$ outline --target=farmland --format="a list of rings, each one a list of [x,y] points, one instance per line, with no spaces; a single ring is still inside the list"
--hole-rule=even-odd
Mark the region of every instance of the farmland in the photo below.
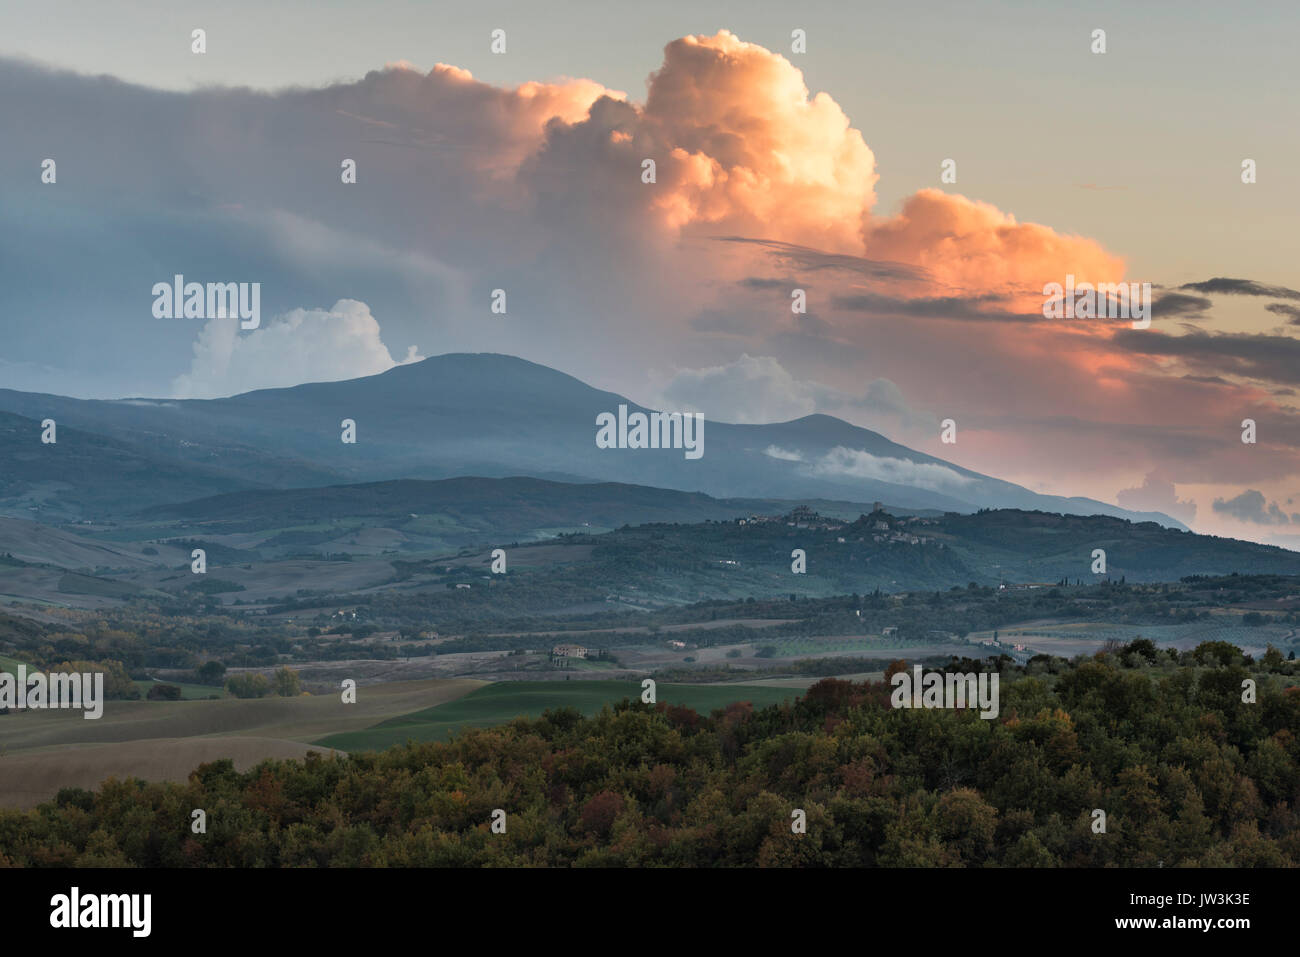
[[[384,721],[368,729],[331,735],[316,742],[320,746],[350,751],[378,750],[412,741],[444,740],[463,728],[501,725],[519,717],[538,717],[548,709],[572,708],[589,717],[625,698],[639,701],[642,691],[640,682],[596,681],[556,681],[498,682],[481,687],[459,699]],[[738,701],[748,701],[756,708],[791,700],[798,692],[789,689],[731,685],[659,684],[656,690],[658,702],[687,707],[704,714]]]
[[[368,728],[378,722],[459,697],[482,684],[466,679],[387,683],[362,689],[355,704],[345,705],[337,694],[281,698],[160,701],[108,701],[101,719],[86,721],[78,711],[26,711],[0,716],[0,806],[28,806],[54,797],[60,787],[95,787],[107,776],[183,781],[198,764],[227,756],[244,768],[267,758],[302,757],[315,739],[331,733]]]

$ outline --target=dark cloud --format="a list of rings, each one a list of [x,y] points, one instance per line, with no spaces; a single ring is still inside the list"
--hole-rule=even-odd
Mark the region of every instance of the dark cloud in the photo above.
[[[1266,310],[1276,315],[1282,316],[1288,319],[1289,323],[1293,325],[1300,325],[1300,307],[1281,303],[1272,303],[1265,306]]]
[[[834,270],[853,273],[872,279],[887,281],[916,281],[928,279],[928,274],[923,268],[893,261],[877,261],[854,255],[830,253],[808,247],[770,239],[757,239],[738,236],[714,236],[715,241],[756,245],[767,248],[777,260],[790,264],[803,271]]]
[[[991,311],[988,307],[1006,303],[1005,297],[993,294],[965,297],[901,298],[868,293],[834,297],[831,304],[838,309],[876,314],[903,315],[920,318],[963,319],[1021,322],[1044,321],[1042,315],[1015,314],[1002,310]]]
[[[1252,280],[1217,277],[1206,281],[1184,284],[1178,288],[1205,293],[1254,296],[1295,300],[1300,300],[1300,292],[1287,287],[1263,284]]]
[[[1153,301],[1152,308],[1153,317],[1170,315],[1174,316],[1191,315],[1199,318],[1212,304],[1211,300],[1205,297],[1193,296],[1175,292],[1166,292]]]
[[[810,289],[810,285],[805,283],[801,285],[799,281],[791,279],[763,278],[758,277],[746,277],[738,284],[745,288],[762,290],[777,289],[790,290],[797,288]]]
[[[1179,336],[1172,336],[1150,330],[1129,330],[1120,330],[1112,340],[1118,348],[1137,354],[1180,358],[1207,374],[1229,374],[1285,384],[1300,384],[1300,339],[1280,335],[1233,333],[1210,333],[1196,332]]]

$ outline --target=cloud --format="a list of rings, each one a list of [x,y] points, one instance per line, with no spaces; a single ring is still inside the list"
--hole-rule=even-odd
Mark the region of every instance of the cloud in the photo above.
[[[807,464],[810,474],[823,477],[869,479],[904,485],[910,485],[937,491],[953,491],[968,485],[974,480],[946,466],[928,463],[917,463],[907,459],[877,456],[865,451],[837,446],[820,458]]]
[[[858,412],[873,420],[886,420],[898,428],[933,427],[936,421],[932,414],[914,409],[907,403],[902,391],[892,380],[881,378],[869,381],[861,391],[852,393],[796,378],[774,357],[743,354],[736,361],[712,367],[680,370],[662,390],[664,408],[704,410],[710,419],[744,424],[757,424],[787,421],[815,413]]]
[[[1265,284],[1246,279],[1218,277],[1203,281],[1184,284],[1178,288],[1207,293],[1212,293],[1300,300],[1300,291],[1281,286]]]
[[[918,463],[908,459],[882,456],[838,445],[821,456],[810,458],[800,451],[784,449],[773,445],[763,451],[770,458],[802,464],[802,473],[822,477],[864,479],[919,487],[937,491],[954,491],[970,484],[974,480],[945,465],[930,463]]]
[[[551,125],[546,145],[524,169],[525,178],[549,189],[551,204],[562,194],[569,209],[593,209],[688,235],[727,235],[813,248],[821,255],[853,256],[918,268],[953,295],[995,289],[1007,296],[1031,292],[1040,300],[1044,280],[1062,280],[1068,272],[1086,281],[1115,281],[1123,276],[1123,261],[1089,238],[1065,235],[1038,224],[1024,223],[988,204],[928,188],[912,195],[894,217],[874,218],[875,156],[839,106],[825,93],[810,94],[801,72],[783,57],[723,30],[713,36],[687,36],[665,46],[663,66],[651,76],[645,104],[597,102],[583,122]],[[650,188],[631,175],[647,157],[656,161],[657,179]]]
[[[1165,291],[1152,302],[1152,317],[1183,316],[1190,318],[1203,318],[1203,313],[1211,307],[1212,301],[1205,297],[1188,295],[1175,292]]]
[[[816,330],[783,328],[756,314],[738,317],[717,291],[748,279],[751,295],[774,277],[755,270],[775,257],[795,270],[888,284],[893,300],[958,298],[997,312],[1000,298],[1067,273],[1109,280],[1122,264],[1090,240],[1066,236],[963,197],[922,190],[890,218],[876,214],[877,161],[865,138],[829,93],[810,91],[800,70],[784,57],[723,30],[711,36],[687,36],[667,43],[641,103],[587,78],[496,87],[444,63],[425,73],[397,63],[352,82],[266,93],[213,87],[175,94],[0,59],[0,127],[17,133],[0,160],[4,180],[27,183],[25,155],[81,156],[102,145],[97,163],[60,166],[78,187],[86,221],[40,216],[52,191],[22,191],[0,214],[0,259],[20,275],[40,266],[34,254],[13,247],[14,222],[41,221],[47,231],[31,247],[85,250],[86,260],[62,263],[101,290],[115,315],[86,326],[77,362],[92,367],[115,336],[150,341],[151,349],[127,348],[127,381],[139,384],[147,361],[171,360],[164,383],[187,361],[190,344],[170,331],[163,342],[131,291],[200,264],[222,279],[261,281],[267,312],[348,296],[369,303],[393,332],[431,352],[497,349],[504,334],[529,358],[561,366],[574,337],[588,342],[597,315],[610,376],[642,372],[650,359],[679,362],[684,339],[736,336],[802,348],[811,334],[842,350],[845,336],[828,314]],[[20,331],[16,358],[67,367],[71,360],[44,337]],[[476,321],[492,289],[508,289],[511,311],[490,324]],[[73,292],[42,293],[44,311],[75,315]],[[357,161],[357,183],[339,183],[339,163],[344,157]],[[40,116],[76,117],[38,134]],[[259,163],[229,163],[235,142]],[[656,183],[642,183],[642,161],[657,162]],[[90,242],[96,236],[123,237],[116,243]]]
[[[734,236],[713,237],[717,242],[748,245],[760,247],[768,252],[772,260],[789,267],[796,267],[801,274],[829,271],[844,273],[867,280],[899,282],[924,282],[927,278],[926,270],[899,262],[878,261],[859,255],[834,253],[782,241]]]
[[[297,309],[275,317],[255,330],[241,334],[237,320],[211,319],[202,328],[194,345],[194,355],[189,372],[175,378],[172,391],[176,398],[208,398],[228,396],[258,389],[285,387],[305,382],[335,381],[381,373],[395,366],[423,359],[412,345],[401,363],[393,359],[380,337],[380,327],[365,303],[343,299],[328,310]]]
[[[1195,518],[1197,507],[1193,500],[1178,500],[1174,483],[1160,479],[1155,472],[1148,473],[1140,486],[1119,491],[1116,497],[1117,504],[1124,508],[1136,511],[1159,511],[1190,525]]]
[[[1300,340],[1287,336],[1267,334],[1194,332],[1176,337],[1150,330],[1120,330],[1113,340],[1119,348],[1140,354],[1179,358],[1199,371],[1211,374],[1230,374],[1284,384],[1300,384]]]
[[[1077,281],[1114,282],[1124,277],[1124,260],[1105,251],[1097,241],[1077,236],[1064,235],[1040,224],[1022,223],[991,205],[933,189],[924,189],[905,200],[898,216],[870,224],[866,234],[866,254],[876,257],[924,266],[934,279],[957,293],[1001,291],[1041,305],[1043,284],[1050,281],[1063,282],[1067,274],[1073,274]]]
[[[699,226],[811,245],[834,251],[860,251],[862,216],[874,203],[875,161],[861,134],[827,93],[810,94],[801,72],[785,58],[723,30],[713,36],[686,36],[665,46],[663,66],[651,77],[645,106],[626,146],[633,157],[658,157],[661,189],[653,191],[652,204],[670,226]]]
[[[1296,306],[1280,303],[1270,303],[1264,307],[1268,312],[1288,318],[1288,323],[1294,325],[1300,325],[1300,306]]]
[[[802,462],[804,458],[803,454],[797,451],[783,449],[774,445],[767,447],[764,451],[765,456],[783,461]]]
[[[834,308],[883,315],[897,315],[919,318],[967,319],[1021,322],[1030,321],[1044,321],[1040,309],[1037,313],[1019,314],[989,308],[1006,305],[1004,297],[993,293],[969,296],[919,297],[910,299],[870,293],[837,296],[833,301]]]
[[[680,371],[664,389],[665,407],[686,410],[704,410],[709,419],[744,424],[757,424],[786,421],[808,415],[816,410],[816,402],[811,389],[791,376],[775,358],[743,354],[734,362],[720,366]]]
[[[1300,514],[1287,515],[1275,502],[1267,502],[1263,493],[1257,490],[1249,489],[1234,498],[1227,500],[1216,498],[1212,505],[1214,511],[1242,521],[1264,525],[1288,524],[1293,521],[1300,522]]]

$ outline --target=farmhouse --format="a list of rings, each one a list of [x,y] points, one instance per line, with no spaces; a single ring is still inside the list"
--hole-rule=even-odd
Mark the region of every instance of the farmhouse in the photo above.
[[[574,644],[560,644],[553,647],[551,654],[558,657],[567,657],[586,658],[588,654],[588,649],[582,646]]]

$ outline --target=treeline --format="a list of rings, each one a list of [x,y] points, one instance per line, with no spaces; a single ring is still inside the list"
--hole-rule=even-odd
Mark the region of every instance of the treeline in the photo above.
[[[892,710],[888,684],[823,679],[794,703],[757,710],[741,702],[705,717],[685,708],[626,701],[587,720],[567,707],[491,729],[467,730],[449,743],[410,744],[381,752],[264,763],[241,775],[227,760],[200,766],[185,784],[106,783],[97,793],[71,788],[37,810],[0,812],[0,863],[18,866],[928,866],[1292,866],[1300,863],[1300,692],[1276,658],[1259,670],[1232,647],[1207,646],[1189,660],[1137,644],[1075,661],[1040,656],[1021,669],[1002,659],[1000,716],[986,721],[970,710]],[[206,833],[192,832],[193,811],[205,811]],[[1242,690],[1247,679],[1258,685],[1253,699]],[[794,833],[799,811],[807,832]]]

